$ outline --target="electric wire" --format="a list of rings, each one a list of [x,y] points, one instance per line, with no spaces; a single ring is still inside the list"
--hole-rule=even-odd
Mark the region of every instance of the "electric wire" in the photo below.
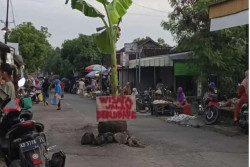
[[[168,17],[165,15],[152,15],[148,14],[138,13],[128,12],[128,14],[133,15],[145,16],[154,17]]]
[[[171,12],[168,12],[160,10],[153,8],[148,7],[134,2],[132,3],[134,4],[141,7],[151,10],[163,13],[169,14]]]

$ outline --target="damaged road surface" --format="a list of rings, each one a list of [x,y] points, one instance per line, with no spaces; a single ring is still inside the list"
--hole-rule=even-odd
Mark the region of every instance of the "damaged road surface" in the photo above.
[[[34,119],[45,124],[45,128],[48,138],[49,146],[58,146],[52,152],[58,151],[58,149],[62,150],[67,154],[66,167],[100,167],[104,166],[111,167],[171,167],[236,167],[248,167],[248,137],[242,133],[236,136],[229,136],[209,130],[201,128],[192,128],[180,126],[178,124],[168,123],[161,119],[147,115],[138,114],[136,120],[128,121],[128,126],[129,134],[145,144],[145,148],[131,147],[123,144],[113,143],[105,144],[101,146],[89,145],[81,145],[81,139],[85,132],[91,132],[97,135],[96,108],[95,101],[88,98],[81,98],[76,95],[66,94],[64,99],[61,101],[62,107],[61,111],[56,110],[56,106],[51,105],[45,106],[41,103],[33,106],[32,110],[34,115]]]

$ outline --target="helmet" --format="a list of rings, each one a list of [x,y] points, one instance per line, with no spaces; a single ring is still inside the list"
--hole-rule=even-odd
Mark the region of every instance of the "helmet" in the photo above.
[[[215,87],[215,83],[214,82],[210,82],[209,85],[210,88]]]

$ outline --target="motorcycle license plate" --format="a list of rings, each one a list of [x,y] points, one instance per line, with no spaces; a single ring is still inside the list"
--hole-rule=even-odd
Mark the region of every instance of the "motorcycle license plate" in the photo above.
[[[26,152],[32,150],[33,150],[40,147],[42,144],[45,144],[45,139],[42,137],[32,140],[24,142],[20,144],[19,145],[22,152]]]

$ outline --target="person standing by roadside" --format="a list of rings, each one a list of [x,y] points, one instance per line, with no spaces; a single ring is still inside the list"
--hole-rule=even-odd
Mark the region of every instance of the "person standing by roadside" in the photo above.
[[[50,85],[48,78],[45,78],[45,80],[43,84],[42,85],[42,91],[43,97],[44,105],[48,105],[47,99],[49,98],[49,93],[48,92]]]
[[[60,80],[58,79],[56,79],[56,83],[55,92],[56,94],[55,95],[58,102],[58,106],[57,110],[61,110],[61,100],[60,102],[61,98],[62,92],[60,84]]]
[[[234,109],[234,123],[238,122],[238,118],[241,108],[244,103],[248,102],[249,98],[248,96],[249,84],[249,78],[248,73],[249,75],[248,69],[245,73],[245,77],[242,82],[239,86],[238,91],[237,93],[239,98],[240,98],[238,103],[236,105]]]
[[[96,87],[96,81],[97,80],[93,79],[91,81],[91,88],[93,92],[95,91]]]
[[[82,98],[84,96],[85,84],[83,80],[84,79],[80,79],[79,83],[80,97]]]
[[[1,65],[0,70],[0,77],[2,77],[2,81],[3,80],[5,81],[3,85],[1,86],[1,90],[2,89],[4,93],[6,93],[8,97],[6,97],[11,99],[11,100],[15,99],[16,96],[15,91],[16,93],[15,88],[15,87],[12,81],[12,76],[13,74],[13,79],[15,79],[14,76],[16,73],[15,69],[12,69],[11,65],[6,63],[5,63]],[[0,94],[0,98],[4,97],[5,95],[2,96],[1,92]],[[4,100],[6,99],[1,99]]]

